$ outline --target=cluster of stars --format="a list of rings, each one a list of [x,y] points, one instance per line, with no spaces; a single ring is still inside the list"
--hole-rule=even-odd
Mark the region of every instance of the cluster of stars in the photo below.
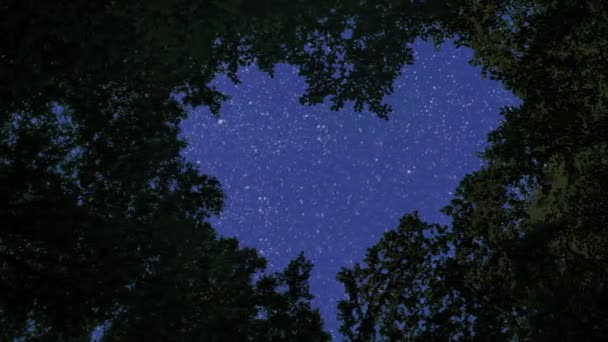
[[[406,67],[395,85],[396,93],[386,99],[395,108],[387,123],[369,113],[354,113],[351,106],[337,112],[329,111],[329,104],[307,107],[300,105],[297,98],[304,93],[305,85],[294,67],[283,65],[277,66],[275,80],[251,67],[240,72],[242,83],[236,87],[225,79],[217,79],[217,86],[233,98],[224,105],[218,121],[204,108],[194,110],[183,126],[183,133],[190,144],[184,155],[196,163],[202,172],[216,177],[220,180],[227,197],[224,213],[212,221],[221,234],[238,237],[243,244],[257,248],[269,261],[270,272],[282,268],[301,251],[315,264],[310,284],[327,326],[337,337],[336,301],[344,298],[342,287],[334,278],[340,267],[349,267],[362,258],[366,249],[375,243],[387,229],[395,228],[402,214],[416,210],[429,222],[449,223],[439,210],[448,203],[459,180],[467,173],[479,168],[481,162],[474,154],[484,148],[487,133],[499,123],[499,107],[518,103],[499,83],[480,78],[480,70],[467,64],[472,52],[447,45],[437,52],[430,43],[417,42],[415,48],[416,58],[415,65]]]

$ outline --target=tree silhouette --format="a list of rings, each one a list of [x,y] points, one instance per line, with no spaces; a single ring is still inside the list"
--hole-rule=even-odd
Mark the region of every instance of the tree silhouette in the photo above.
[[[234,246],[210,261],[207,255],[227,243],[216,239],[205,219],[221,210],[223,197],[217,180],[200,174],[178,154],[186,143],[178,138],[180,121],[186,117],[185,107],[204,105],[216,116],[227,97],[208,84],[221,74],[238,83],[237,68],[254,64],[271,74],[276,63],[296,64],[309,85],[300,102],[313,105],[329,98],[335,110],[352,100],[359,111],[366,106],[380,117],[386,117],[391,108],[382,103],[402,65],[412,61],[412,50],[406,45],[426,32],[421,23],[424,5],[413,3],[347,1],[343,2],[225,1],[95,2],[77,1],[48,4],[9,0],[0,6],[0,29],[8,33],[0,47],[0,77],[8,82],[0,84],[0,171],[2,186],[0,245],[1,292],[0,319],[2,339],[14,338],[63,340],[79,339],[100,323],[112,322],[107,339],[136,333],[121,320],[135,326],[154,321],[156,339],[184,323],[165,317],[165,325],[158,322],[186,301],[177,292],[189,293],[209,285],[209,268],[219,263],[229,263],[216,276],[227,284],[226,291],[255,292],[251,283],[230,275],[229,269],[246,269],[245,279],[260,269],[259,261]],[[238,296],[224,304],[239,312],[216,317],[225,320],[248,317],[252,309]],[[189,305],[179,317],[192,322],[189,329],[212,325],[192,318],[203,303]],[[315,329],[321,329],[315,313],[303,307],[284,317],[304,318]],[[157,304],[146,302],[164,287],[170,289]],[[276,337],[275,328],[260,328],[263,334]],[[324,339],[322,331],[307,332]],[[213,301],[206,310],[221,304]],[[305,275],[309,266],[300,265]],[[286,324],[284,319],[268,319]]]
[[[426,224],[414,214],[405,216],[399,227],[370,249],[365,264],[339,273],[350,298],[340,304],[343,334],[351,340],[607,340],[606,280],[608,165],[607,76],[608,5],[603,1],[528,0],[372,1],[159,1],[38,3],[10,0],[0,5],[0,27],[6,34],[0,48],[0,84],[0,338],[5,339],[82,341],[96,325],[108,324],[106,339],[190,340],[327,340],[317,311],[311,309],[306,281],[312,265],[300,256],[282,272],[253,281],[265,263],[251,249],[239,248],[235,240],[218,238],[206,220],[221,211],[223,198],[218,180],[200,174],[179,155],[186,143],[177,136],[187,106],[207,105],[216,116],[227,97],[208,84],[222,74],[238,83],[238,68],[254,64],[271,74],[277,62],[297,65],[308,86],[300,102],[315,105],[329,99],[336,111],[352,100],[356,111],[367,109],[385,119],[391,110],[381,99],[392,92],[392,82],[413,59],[410,44],[417,38],[455,41],[474,50],[473,62],[519,97],[523,104],[503,109],[504,122],[489,136],[490,145],[482,154],[486,165],[463,179],[454,199],[443,211],[453,219],[449,228]]]
[[[404,215],[397,229],[386,232],[381,240],[368,250],[363,265],[356,264],[353,269],[342,268],[337,277],[344,285],[348,299],[338,303],[339,317],[342,322],[341,331],[349,341],[399,340],[416,340],[435,341],[448,340],[454,328],[462,329],[463,322],[455,323],[441,318],[448,318],[459,313],[458,305],[460,300],[450,292],[453,281],[449,274],[444,271],[447,265],[450,246],[446,227],[427,224],[421,221],[417,213]]]
[[[429,268],[429,257],[421,260],[412,252],[423,246],[422,255],[433,255],[433,238],[416,243],[402,236],[402,226],[372,247],[369,253],[384,255],[394,250],[393,244],[403,248],[394,259],[406,259],[400,264],[365,258],[365,265],[342,271],[339,277],[352,299],[358,298],[360,307],[378,307],[372,320],[342,314],[343,326],[352,341],[381,340],[399,341],[454,340],[481,341],[601,341],[607,338],[605,305],[608,297],[606,239],[608,220],[604,211],[608,190],[605,179],[607,155],[605,69],[608,50],[602,35],[608,31],[606,3],[594,1],[515,1],[461,1],[458,14],[439,23],[446,37],[454,36],[460,45],[471,47],[475,53],[473,63],[480,65],[487,75],[502,82],[522,100],[522,105],[503,108],[504,121],[489,137],[490,146],[482,153],[484,168],[463,178],[453,200],[443,211],[452,218],[452,226],[441,235],[453,252],[433,272],[419,273],[422,280],[407,274],[400,278],[409,280],[396,290],[402,297],[379,305],[376,298],[391,297],[394,286],[390,277],[365,277],[368,271],[387,275]],[[404,316],[424,312],[405,324]],[[402,324],[391,330],[384,327],[394,323]],[[369,289],[379,289],[376,295],[369,297]],[[383,312],[398,312],[386,319]],[[424,292],[418,288],[422,284],[430,284]],[[413,295],[422,300],[408,302]],[[428,321],[439,322],[438,329]]]

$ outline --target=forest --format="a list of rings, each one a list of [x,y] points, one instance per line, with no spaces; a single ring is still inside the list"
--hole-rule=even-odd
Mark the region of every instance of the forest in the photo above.
[[[370,111],[380,120],[390,120],[392,109],[383,99],[394,92],[393,83],[403,68],[415,63],[412,43],[418,39],[473,49],[472,64],[480,67],[485,77],[502,82],[522,103],[501,108],[501,124],[489,134],[481,168],[465,176],[442,212],[451,218],[449,226],[423,221],[417,212],[404,213],[397,228],[392,227],[368,249],[365,257],[336,275],[347,296],[338,305],[341,341],[608,341],[608,2],[603,0],[265,0],[43,1],[5,0],[0,3],[0,166],[0,341],[90,341],[92,331],[103,325],[103,341],[331,341],[319,311],[314,305],[308,279],[314,264],[301,253],[278,272],[265,272],[267,261],[259,252],[215,231],[209,219],[221,213],[225,198],[219,178],[203,174],[180,154],[187,145],[180,135],[180,123],[187,118],[186,107],[206,107],[219,119],[228,96],[210,84],[219,75],[239,84],[238,69],[253,65],[272,76],[277,64],[295,65],[307,85],[299,103],[312,106],[328,101],[334,111],[352,103],[355,111]]]

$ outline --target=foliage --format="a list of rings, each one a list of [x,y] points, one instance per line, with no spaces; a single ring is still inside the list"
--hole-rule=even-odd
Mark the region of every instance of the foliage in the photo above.
[[[254,278],[265,266],[265,260],[257,256],[253,249],[239,249],[235,239],[221,239],[217,241],[207,241],[205,246],[197,244],[189,254],[184,253],[184,245],[180,244],[178,257],[172,258],[170,263],[161,263],[152,271],[146,273],[143,279],[133,286],[133,294],[108,324],[103,341],[145,340],[152,341],[329,341],[330,337],[324,330],[318,310],[312,310],[310,302],[313,298],[308,287],[308,280],[312,265],[302,254],[290,262],[284,271],[262,277],[254,282]]]
[[[351,270],[344,270],[339,274],[350,298],[340,306],[343,312],[352,312],[358,306],[377,310],[367,321],[365,316],[342,313],[343,329],[351,341],[385,340],[398,341],[456,340],[467,341],[602,341],[608,338],[606,304],[608,293],[606,196],[607,152],[606,77],[608,50],[604,37],[608,30],[606,2],[597,1],[514,1],[461,1],[456,15],[440,23],[444,37],[455,37],[460,45],[471,47],[475,53],[472,63],[480,65],[487,75],[501,81],[521,99],[522,105],[503,108],[504,121],[489,137],[490,146],[482,153],[486,166],[462,179],[455,197],[443,211],[452,218],[452,226],[441,235],[451,250],[432,272],[410,274],[411,270],[428,269],[430,257],[437,248],[437,238],[428,237],[417,243],[403,234],[403,225],[370,248],[364,267],[357,265]],[[370,254],[389,255],[396,247],[401,249],[393,264],[381,258],[370,258]],[[389,276],[370,276],[403,272],[406,283],[399,288]],[[399,315],[385,316],[384,312],[398,311],[400,306],[405,307]],[[403,297],[378,303],[379,298],[395,298],[394,291]],[[383,327],[396,323],[395,334]],[[427,322],[440,321],[437,331]],[[434,284],[422,292],[419,284]],[[405,320],[411,312],[424,314]],[[422,222],[412,226],[430,227]],[[375,295],[370,295],[370,289],[378,289]]]
[[[108,126],[114,126],[112,133],[99,130],[89,140],[80,138],[88,132],[64,117],[52,112],[34,118],[17,114],[3,128],[1,178],[2,193],[1,212],[3,225],[0,246],[2,286],[0,318],[5,336],[17,336],[22,333],[55,336],[77,336],[108,318],[118,301],[128,293],[127,288],[158,254],[163,252],[171,238],[179,239],[195,231],[205,232],[209,230],[204,219],[221,208],[222,196],[216,180],[201,175],[178,155],[180,143],[175,137],[177,128],[164,124],[156,131],[148,129],[147,124],[132,125],[133,118],[119,116]]]
[[[322,342],[331,340],[330,335],[322,330],[323,326],[318,308],[312,311],[310,302],[313,298],[307,283],[313,265],[301,253],[296,259],[292,260],[284,270],[269,276],[264,276],[257,282],[256,291],[256,303],[259,309],[252,331],[248,340],[259,341],[305,341]]]
[[[350,297],[339,306],[343,334],[351,340],[600,341],[608,339],[606,247],[608,150],[607,80],[608,60],[608,4],[601,0],[569,1],[564,0],[336,1],[126,1],[36,3],[12,0],[0,4],[0,29],[6,33],[0,56],[0,122],[0,339],[81,341],[98,324],[108,323],[106,339],[190,340],[327,340],[317,311],[311,309],[307,281],[311,265],[301,255],[285,271],[253,281],[265,263],[251,249],[239,248],[235,240],[218,238],[206,220],[221,211],[223,198],[218,180],[200,174],[179,155],[186,143],[177,137],[186,106],[207,105],[215,116],[227,97],[209,84],[221,74],[238,83],[238,68],[255,64],[272,75],[276,63],[297,65],[308,86],[300,102],[315,105],[329,99],[336,110],[352,101],[357,112],[366,108],[385,119],[391,108],[382,102],[405,64],[414,62],[410,45],[416,38],[453,39],[474,51],[473,61],[490,77],[499,80],[522,100],[521,105],[503,108],[503,123],[489,135],[490,146],[483,152],[484,168],[465,177],[445,213],[452,217],[451,228],[423,223],[416,214],[404,216],[397,230],[389,232],[369,251],[364,264],[338,274]]]
[[[336,110],[352,100],[357,111],[367,108],[385,119],[390,109],[381,99],[392,92],[392,81],[399,75],[402,65],[413,62],[409,43],[428,32],[421,22],[427,4],[387,1],[221,1],[81,1],[44,3],[10,0],[0,4],[0,32],[7,33],[0,49],[0,83],[0,181],[2,185],[0,244],[0,268],[1,272],[0,319],[2,338],[78,339],[100,323],[113,321],[112,332],[129,336],[133,331],[114,322],[119,316],[136,326],[141,318],[133,317],[146,310],[169,311],[185,300],[175,294],[209,286],[207,272],[224,258],[206,260],[208,254],[226,244],[217,240],[205,219],[221,210],[223,197],[217,180],[200,174],[179,156],[186,143],[178,138],[180,121],[186,117],[186,106],[208,106],[216,117],[226,96],[209,84],[215,77],[225,75],[238,84],[237,69],[254,64],[271,74],[277,62],[296,65],[309,86],[300,101],[305,104],[318,104],[329,98]],[[242,256],[248,252],[229,247],[225,252],[230,267],[259,271],[258,260]],[[156,306],[144,301],[162,286],[173,289]],[[238,282],[227,270],[224,281],[247,292],[249,282]],[[321,336],[315,314],[302,307],[314,329],[310,333]],[[150,317],[161,335],[172,326],[158,324],[159,319]],[[185,319],[201,308],[193,306],[183,312]],[[240,317],[249,317],[250,307],[246,306]],[[437,8],[437,0],[427,3]]]
[[[224,332],[208,329],[218,322],[194,320],[192,315],[203,314],[222,322],[215,329],[247,323],[254,311],[255,285],[249,280],[264,264],[251,250],[237,248],[234,241],[218,239],[206,219],[221,211],[223,196],[217,180],[202,175],[179,155],[186,143],[178,138],[180,121],[186,116],[185,105],[207,105],[216,115],[225,96],[208,85],[216,75],[225,74],[237,81],[236,68],[256,62],[263,66],[279,62],[266,37],[289,17],[267,16],[256,7],[236,2],[190,3],[178,0],[165,2],[76,2],[50,4],[10,1],[0,5],[0,28],[8,33],[0,49],[0,77],[8,82],[0,84],[0,180],[1,184],[0,273],[0,339],[80,340],[99,324],[112,323],[107,336],[130,336],[141,322],[154,322],[157,329],[148,330],[157,338],[165,338],[174,325],[185,329],[183,336],[201,329],[221,340]],[[173,314],[189,295],[200,302],[188,302],[181,317],[192,320],[190,325],[163,315]],[[194,290],[216,291],[220,285],[224,297],[202,298]],[[300,29],[307,23],[315,27],[317,21],[302,17]],[[292,31],[294,44],[306,44]],[[129,327],[115,323],[119,318],[133,325]],[[226,311],[225,315],[215,314],[216,307]],[[243,329],[233,330],[242,337]]]
[[[455,311],[445,303],[460,300],[454,296],[450,288],[452,280],[449,276],[443,276],[441,271],[445,266],[450,249],[447,227],[426,224],[419,219],[417,212],[403,216],[397,229],[386,232],[381,240],[367,251],[363,266],[358,264],[352,269],[342,268],[337,277],[345,286],[347,299],[338,303],[339,317],[343,322],[341,331],[350,341],[401,340],[448,340],[450,329],[461,323],[446,320],[460,314],[461,309]]]
[[[399,75],[402,65],[412,61],[412,50],[406,45],[427,31],[420,24],[425,5],[390,0],[367,2],[349,0],[332,3],[324,1],[204,1],[194,2],[182,0],[116,2],[112,1],[91,2],[79,1],[57,4],[36,4],[12,0],[0,7],[1,32],[14,32],[0,48],[0,76],[12,82],[1,85],[0,93],[3,99],[2,113],[43,111],[51,100],[70,107],[75,97],[119,89],[131,97],[160,98],[165,99],[174,92],[183,93],[185,102],[194,105],[207,105],[216,116],[226,96],[208,84],[215,76],[224,75],[239,83],[237,72],[239,67],[255,64],[271,74],[276,63],[289,63],[297,66],[308,84],[307,92],[301,98],[302,103],[315,104],[330,98],[334,109],[342,108],[346,101],[354,101],[356,110],[362,110],[365,105],[378,116],[385,117],[391,108],[381,102],[383,97],[392,92],[392,81]],[[111,96],[104,99],[114,105],[121,105],[127,99]],[[432,0],[429,5],[438,6]]]

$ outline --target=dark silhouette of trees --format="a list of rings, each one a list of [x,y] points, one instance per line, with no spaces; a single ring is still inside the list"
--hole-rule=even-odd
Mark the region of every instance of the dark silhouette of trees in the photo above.
[[[606,2],[592,1],[515,1],[461,1],[459,14],[440,24],[445,36],[456,35],[457,43],[475,50],[473,62],[481,66],[487,75],[502,82],[522,100],[521,106],[503,108],[504,121],[489,136],[490,145],[481,155],[486,163],[482,169],[467,176],[462,180],[455,197],[443,211],[452,218],[452,225],[441,234],[422,237],[404,233],[409,226],[428,230],[431,226],[406,216],[397,230],[388,234],[370,249],[364,264],[343,270],[338,277],[345,285],[349,299],[340,304],[343,329],[352,341],[447,341],[602,341],[608,338],[606,306],[608,298],[608,244],[606,207],[608,192],[606,180],[608,155],[607,151],[606,78],[608,47],[603,37],[608,31]],[[375,309],[378,314],[352,315],[359,307]],[[400,272],[406,284],[396,284],[390,275]],[[436,255],[437,248],[449,249],[449,253]],[[399,263],[384,261],[391,254],[390,260],[406,260]]]
[[[69,109],[53,108],[35,117],[14,113],[5,124],[2,137],[2,235],[0,240],[1,290],[0,311],[1,339],[10,341],[17,337],[29,340],[83,340],[98,325],[105,324],[109,327],[105,335],[106,340],[259,340],[271,331],[278,336],[276,340],[292,340],[289,336],[322,341],[327,340],[318,312],[311,309],[307,281],[311,265],[301,256],[283,273],[258,284],[252,278],[264,268],[265,262],[253,250],[240,248],[234,239],[218,239],[205,219],[222,208],[222,194],[217,180],[201,175],[178,155],[183,143],[176,138],[178,120],[173,124],[154,122],[156,112],[151,110],[148,116],[127,111],[114,113],[112,121],[103,123],[85,140],[86,126],[77,124]],[[263,311],[281,316],[281,326],[273,326],[274,316],[258,317]],[[282,286],[287,286],[290,296],[283,295]]]
[[[309,85],[300,102],[314,105],[329,98],[335,110],[352,100],[359,111],[366,107],[384,119],[390,111],[381,98],[392,91],[392,82],[404,64],[412,62],[412,51],[406,44],[427,33],[420,16],[425,6],[415,3],[379,2],[273,1],[124,1],[36,3],[10,0],[0,4],[0,27],[3,37],[0,52],[0,101],[0,181],[2,185],[0,245],[0,322],[2,339],[82,340],[98,324],[109,323],[106,338],[178,339],[199,338],[220,340],[246,336],[274,339],[326,339],[317,313],[308,306],[309,295],[301,278],[309,273],[309,264],[300,258],[285,274],[259,284],[251,280],[263,263],[252,251],[235,247],[229,240],[217,239],[206,219],[222,209],[223,196],[217,179],[201,175],[179,155],[186,143],[177,137],[186,106],[208,106],[215,116],[227,97],[208,84],[222,74],[238,83],[237,68],[254,64],[271,74],[276,63],[296,64]],[[259,290],[272,302],[257,303]],[[252,326],[262,307],[269,311]],[[295,287],[282,297],[281,286]],[[292,284],[289,276],[301,279]]]
[[[208,240],[207,246],[196,246],[192,254],[183,254],[183,244],[179,245],[179,256],[155,272],[148,274],[112,320],[103,341],[145,340],[154,341],[330,341],[330,336],[324,330],[318,309],[312,310],[310,302],[313,298],[308,287],[308,280],[312,265],[302,254],[290,262],[285,270],[269,275],[265,275],[256,281],[252,279],[266,264],[252,249],[239,249],[235,239]],[[206,249],[202,254],[200,249]]]
[[[458,314],[460,310],[455,310],[450,305],[458,302],[460,298],[452,296],[451,289],[453,285],[451,278],[441,272],[445,265],[450,250],[447,227],[426,224],[420,220],[417,213],[404,215],[397,229],[386,232],[381,240],[368,250],[362,265],[356,264],[353,269],[342,268],[337,279],[343,283],[348,298],[338,303],[339,317],[342,322],[341,332],[350,341],[372,341],[381,338],[389,340],[448,340],[452,329],[461,329],[465,322],[451,322],[445,319]]]
[[[264,277],[259,280],[256,287],[257,302],[261,307],[259,315],[253,323],[253,331],[249,335],[249,340],[258,341],[314,341],[319,342],[331,340],[331,336],[322,330],[323,326],[318,309],[312,310],[310,304],[313,297],[307,284],[313,265],[301,253],[296,259],[292,260],[284,270],[273,275]]]
[[[255,62],[268,72],[275,63],[298,58],[311,65],[314,53],[303,49],[312,38],[301,32],[313,32],[319,15],[306,13],[301,3],[296,9],[277,3],[278,16],[256,6],[216,1],[197,3],[174,1],[157,3],[139,2],[63,2],[52,4],[12,1],[0,5],[0,26],[5,37],[0,51],[0,91],[0,174],[1,190],[0,273],[0,339],[55,340],[84,339],[94,327],[108,322],[106,338],[239,340],[268,335],[285,340],[293,337],[326,340],[318,313],[311,309],[306,284],[310,264],[299,258],[288,272],[258,285],[253,279],[265,263],[250,250],[238,248],[232,240],[218,239],[206,219],[221,210],[223,197],[217,180],[201,175],[179,155],[186,143],[178,138],[179,124],[185,116],[185,105],[208,105],[215,115],[226,96],[207,85],[217,75],[226,74],[236,82],[237,67]],[[299,280],[286,285],[294,295],[281,295],[281,286],[292,277]],[[363,88],[357,95],[365,103],[368,90]],[[274,320],[284,325],[287,319],[291,328],[270,325]],[[267,319],[257,317],[267,310]],[[288,36],[274,37],[277,31]],[[293,56],[287,57],[285,51],[293,51]]]
[[[240,248],[234,239],[218,238],[206,219],[222,210],[223,197],[218,180],[202,175],[179,155],[186,143],[177,136],[187,106],[207,105],[215,116],[227,97],[208,84],[221,74],[238,83],[237,68],[254,64],[272,75],[274,65],[285,62],[298,67],[308,86],[300,102],[315,105],[329,99],[336,110],[351,100],[358,111],[365,108],[385,119],[391,108],[382,102],[404,65],[414,62],[410,44],[416,39],[452,40],[475,51],[473,60],[489,77],[499,80],[523,101],[521,105],[503,108],[504,122],[489,135],[490,146],[483,152],[484,168],[465,177],[445,213],[453,218],[450,228],[425,223],[415,214],[405,216],[398,227],[370,249],[364,264],[338,274],[350,297],[339,306],[343,334],[352,341],[382,340],[601,341],[608,339],[607,293],[608,118],[607,114],[608,5],[602,0],[570,1],[561,0],[293,1],[82,1],[38,3],[9,0],[1,4],[0,85],[0,339],[83,341],[94,327],[107,324],[105,340],[327,340],[318,312],[311,308],[307,280],[312,265],[301,256],[276,275],[260,275],[265,263],[252,249]]]
[[[216,115],[226,96],[207,84],[217,75],[225,75],[238,83],[237,71],[239,67],[254,64],[271,74],[276,63],[290,63],[299,67],[309,86],[301,101],[308,104],[320,103],[329,97],[337,110],[347,101],[354,101],[356,110],[360,110],[366,105],[379,116],[385,117],[390,109],[382,103],[382,98],[392,91],[392,81],[399,73],[402,65],[412,61],[412,50],[406,45],[429,31],[419,24],[426,6],[437,6],[438,1],[428,1],[429,5],[395,1],[363,2],[351,0],[331,3],[320,1],[199,1],[170,0],[153,3],[139,1],[119,2],[103,1],[93,4],[83,1],[46,5],[10,0],[1,7],[2,32],[10,32],[2,49],[0,74],[11,83],[2,84],[3,114],[24,111],[45,111],[47,103],[55,101],[64,106],[73,106],[79,97],[89,98],[91,94],[103,95],[108,105],[120,106],[130,99],[140,98],[166,100],[171,93],[183,93],[187,104],[209,106]]]

